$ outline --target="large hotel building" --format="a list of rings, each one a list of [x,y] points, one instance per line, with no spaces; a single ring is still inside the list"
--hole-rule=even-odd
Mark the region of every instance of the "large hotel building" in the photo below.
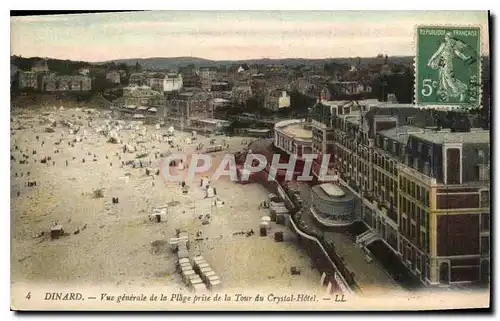
[[[310,138],[300,130],[301,135],[293,134],[283,124],[275,129],[275,146],[288,153],[299,153],[309,148],[319,156],[313,166],[312,173],[318,177],[322,155],[331,154],[328,173],[335,173],[338,180],[334,188],[312,187],[313,205],[311,209],[318,222],[326,227],[348,225],[361,220],[368,227],[368,231],[359,236],[357,243],[364,247],[377,240],[382,241],[420,282],[426,285],[444,286],[452,284],[489,283],[490,270],[490,131],[475,128],[474,119],[465,119],[471,123],[465,130],[450,129],[455,125],[437,127],[432,115],[449,117],[445,111],[433,112],[416,108],[412,105],[365,100],[361,101],[333,101],[319,102],[311,109]],[[352,194],[360,204],[352,203]]]

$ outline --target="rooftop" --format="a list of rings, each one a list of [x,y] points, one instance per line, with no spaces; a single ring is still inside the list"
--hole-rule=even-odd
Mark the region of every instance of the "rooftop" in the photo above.
[[[210,118],[204,118],[202,119],[198,119],[198,121],[213,124],[229,124],[229,121],[224,120],[220,119]]]
[[[484,130],[485,131],[467,132],[428,132],[430,131],[412,134],[412,136],[437,144],[450,143],[472,143],[470,144],[479,143],[490,143],[490,131]]]
[[[281,121],[275,124],[275,128],[279,128],[282,131],[287,135],[291,137],[302,139],[308,139],[312,140],[312,131],[309,126],[309,129],[304,126],[309,124],[302,120],[295,119],[291,120],[287,120]]]
[[[392,139],[402,143],[406,143],[408,140],[410,134],[422,133],[426,130],[425,129],[409,125],[403,125],[405,126],[400,126],[398,127],[380,131],[379,133],[384,136]]]
[[[296,138],[307,139],[312,139],[312,131],[309,129],[305,129],[303,124],[292,124],[294,125],[290,125],[283,129],[283,130],[286,134]]]
[[[324,192],[330,196],[335,197],[340,197],[344,195],[345,195],[345,193],[342,189],[342,188],[337,185],[335,185],[331,183],[325,183],[320,185]]]
[[[354,194],[348,190],[340,186],[329,183],[330,184],[324,184],[313,186],[312,189],[315,195],[323,201],[330,202],[348,202],[354,199]]]

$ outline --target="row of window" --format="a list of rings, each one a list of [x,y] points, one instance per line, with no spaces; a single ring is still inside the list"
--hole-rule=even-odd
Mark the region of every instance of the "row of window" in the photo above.
[[[428,276],[430,272],[429,260],[428,260],[427,256],[423,255],[409,243],[401,239],[400,244],[400,248],[399,250],[403,257],[403,262],[409,262],[409,267],[412,272],[420,272],[421,280],[425,280]]]
[[[400,176],[399,181],[399,190],[400,190],[423,203],[428,207],[430,206],[430,197],[429,190],[420,185],[414,181],[407,178],[403,176]]]
[[[403,213],[412,220],[416,221],[421,226],[427,230],[428,224],[428,212],[422,207],[421,207],[405,197],[399,194],[399,206],[397,207],[402,210],[399,212]]]

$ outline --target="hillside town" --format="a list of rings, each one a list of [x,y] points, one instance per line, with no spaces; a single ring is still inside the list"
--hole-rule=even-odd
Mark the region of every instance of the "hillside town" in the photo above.
[[[39,282],[137,287],[161,286],[185,293],[214,293],[256,288],[312,293],[322,297],[350,296],[373,297],[393,293],[403,296],[432,290],[450,292],[468,289],[490,289],[491,173],[490,57],[481,58],[481,102],[473,108],[459,108],[451,104],[434,109],[416,102],[414,58],[379,54],[375,56],[324,60],[320,63],[304,60],[287,62],[268,59],[249,62],[219,63],[179,63],[176,67],[148,68],[148,60],[92,62],[11,56],[10,176],[12,237],[11,267],[12,283]],[[225,176],[212,181],[213,167],[197,173],[193,180],[169,181],[163,170],[188,173],[188,161],[169,158],[178,153],[190,159],[199,154],[208,155],[213,163],[221,163],[226,155],[234,156],[236,179]],[[262,155],[268,163],[260,171],[248,173],[248,155]],[[291,180],[285,165],[293,163]]]

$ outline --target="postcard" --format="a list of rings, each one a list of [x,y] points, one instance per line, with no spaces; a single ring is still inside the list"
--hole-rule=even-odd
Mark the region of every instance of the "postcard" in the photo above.
[[[491,189],[489,11],[145,11],[108,13],[11,16],[10,200],[11,204],[11,310],[80,311],[84,310],[135,311],[259,310],[356,311],[439,310],[490,307],[490,193]]]

